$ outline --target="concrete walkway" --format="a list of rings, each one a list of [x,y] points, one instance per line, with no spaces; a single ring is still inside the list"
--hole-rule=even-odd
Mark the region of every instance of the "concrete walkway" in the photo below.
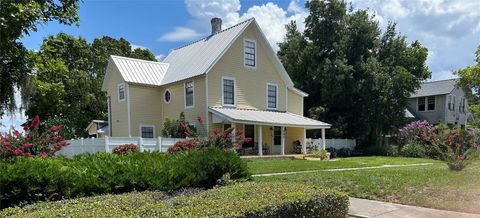
[[[473,214],[458,212],[442,210],[411,206],[404,205],[363,199],[354,198],[350,198],[349,216],[354,217],[362,217],[360,218],[373,217],[377,218],[386,217],[391,217],[428,218],[448,217],[449,218],[480,218],[480,214]]]
[[[318,170],[294,171],[292,172],[268,173],[264,174],[259,174],[251,175],[254,177],[263,177],[274,176],[283,175],[298,174],[305,173],[320,172],[324,172],[345,171],[360,170],[371,169],[390,168],[399,167],[403,167],[424,166],[433,164],[431,163],[422,163],[420,164],[412,164],[392,165],[387,165],[377,166],[365,167],[345,168],[334,169]]]

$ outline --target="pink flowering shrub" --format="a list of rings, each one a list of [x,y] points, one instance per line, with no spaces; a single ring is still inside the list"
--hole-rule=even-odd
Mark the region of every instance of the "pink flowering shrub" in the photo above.
[[[420,121],[414,121],[408,124],[404,127],[398,130],[397,137],[399,141],[401,144],[414,143],[421,143],[422,141],[422,136],[431,132],[434,130],[433,125],[424,120]]]
[[[208,139],[204,141],[202,141],[201,146],[202,147],[216,147],[226,149],[232,149],[234,150],[240,148],[245,141],[245,138],[243,136],[243,132],[240,130],[236,130],[234,134],[234,128],[230,127],[232,128],[229,128],[224,131],[222,131],[218,129],[213,130],[208,137]],[[246,140],[250,140],[252,139],[248,138]]]
[[[52,156],[68,144],[58,132],[62,127],[62,125],[55,125],[46,131],[40,131],[40,120],[38,116],[36,116],[31,123],[27,123],[23,125],[24,133],[20,133],[18,130],[14,130],[9,134],[0,134],[0,160],[9,160],[19,156],[24,156],[28,157],[35,156],[48,157]]]
[[[196,139],[188,139],[190,140],[185,140],[176,142],[175,145],[172,146],[168,148],[168,152],[170,153],[174,153],[184,151],[190,151],[195,149],[198,147],[199,141]]]

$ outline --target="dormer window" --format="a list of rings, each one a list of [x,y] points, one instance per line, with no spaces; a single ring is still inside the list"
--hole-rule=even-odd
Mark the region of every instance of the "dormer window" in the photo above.
[[[244,42],[244,64],[246,67],[250,67],[255,68],[256,66],[256,42],[253,40],[245,39]]]

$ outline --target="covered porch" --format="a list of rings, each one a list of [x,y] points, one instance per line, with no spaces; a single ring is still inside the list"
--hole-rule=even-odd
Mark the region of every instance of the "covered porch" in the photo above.
[[[241,155],[259,155],[257,156],[270,155],[306,154],[307,150],[306,143],[306,131],[309,129],[321,129],[322,134],[323,148],[325,148],[325,129],[331,128],[330,124],[304,117],[303,116],[287,112],[269,111],[246,109],[211,107],[209,111],[212,117],[212,128],[225,129],[232,127],[234,132],[239,131],[243,133],[244,138],[248,138],[252,141],[247,140],[239,150]]]

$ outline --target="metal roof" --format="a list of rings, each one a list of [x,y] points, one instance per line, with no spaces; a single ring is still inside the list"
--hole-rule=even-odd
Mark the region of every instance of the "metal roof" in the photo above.
[[[287,112],[271,111],[257,110],[245,109],[227,108],[221,107],[210,107],[209,111],[216,115],[233,122],[261,125],[283,126],[288,127],[296,127],[312,129],[326,128],[330,128],[332,126],[330,124],[312,119],[295,114]]]
[[[162,85],[171,83],[196,76],[206,73],[213,64],[221,57],[224,52],[253,20],[252,18],[228,28],[223,30],[215,34],[184,46],[173,50],[163,61],[170,64],[168,71],[162,82]]]
[[[437,95],[442,95],[451,93],[455,88],[456,82],[457,84],[457,79],[450,79],[448,80],[442,80],[438,81],[428,82],[422,84],[420,89],[417,90],[416,93],[412,94],[411,97],[412,98]]]
[[[126,82],[142,84],[160,86],[161,82],[167,71],[169,64],[160,62],[143,60],[112,55],[111,59],[115,64],[120,72],[123,78]]]

